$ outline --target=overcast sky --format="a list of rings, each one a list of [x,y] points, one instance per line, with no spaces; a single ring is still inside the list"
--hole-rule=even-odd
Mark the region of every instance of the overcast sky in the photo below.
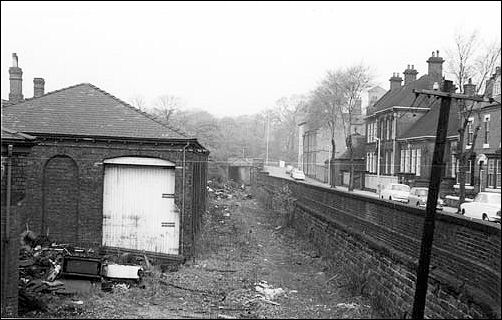
[[[187,104],[187,108],[200,108],[217,116],[251,114],[272,106],[277,99],[287,95],[307,93],[314,88],[327,70],[362,62],[372,67],[378,85],[388,90],[388,80],[393,72],[403,72],[408,64],[414,64],[420,76],[427,72],[426,61],[433,50],[440,50],[440,56],[452,43],[455,30],[460,28],[466,31],[478,29],[482,37],[489,41],[500,39],[501,21],[501,2],[290,2],[122,2],[1,2],[1,97],[7,100],[9,90],[8,69],[12,62],[11,55],[16,51],[23,74],[23,92],[25,97],[33,97],[33,77],[43,77],[46,82],[46,92],[85,82],[91,83],[126,101],[136,95],[141,95],[151,104],[158,95],[169,94],[181,97]]]

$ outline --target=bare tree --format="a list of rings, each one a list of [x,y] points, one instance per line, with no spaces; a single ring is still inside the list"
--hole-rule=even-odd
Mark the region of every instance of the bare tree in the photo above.
[[[277,120],[277,124],[274,131],[278,137],[283,137],[284,141],[281,141],[280,146],[281,152],[287,161],[293,161],[295,158],[295,151],[297,135],[297,127],[296,118],[298,114],[305,105],[306,103],[306,97],[302,95],[292,95],[287,97],[283,97],[276,101],[275,112]]]
[[[340,110],[346,103],[346,98],[343,92],[343,84],[342,86],[343,73],[342,70],[328,71],[325,78],[313,92],[310,97],[307,108],[307,120],[315,126],[324,127],[329,129],[331,143],[332,149],[331,147],[330,164],[334,160],[336,151],[336,141],[335,139],[339,126],[343,124],[343,121]],[[331,185],[336,186],[336,176],[332,175]]]
[[[341,106],[341,110],[343,130],[347,149],[349,151],[350,165],[349,185],[348,190],[353,192],[354,186],[354,147],[352,137],[354,132],[353,132],[352,127],[354,123],[356,112],[360,112],[355,107],[358,102],[361,98],[361,95],[364,90],[368,89],[371,84],[372,78],[369,67],[361,64],[351,66],[344,70],[341,76],[340,82],[342,86],[342,92],[344,96],[345,104]]]
[[[479,33],[476,30],[468,34],[457,31],[454,40],[455,44],[453,48],[447,51],[448,57],[448,71],[453,74],[460,92],[473,94],[469,92],[464,92],[464,85],[472,81],[477,85],[474,93],[480,94],[485,88],[487,81],[494,72],[497,66],[500,66],[501,50],[501,46],[499,41],[495,41],[487,44],[479,37]],[[459,134],[459,139],[457,143],[456,154],[459,164],[458,168],[459,190],[459,198],[458,209],[465,200],[465,184],[466,172],[468,169],[468,162],[472,157],[476,139],[480,127],[478,124],[474,129],[472,119],[476,114],[479,120],[480,114],[476,107],[477,103],[474,102],[470,103],[461,103],[459,106],[458,116],[460,121]],[[466,148],[466,133],[471,135],[470,148]]]
[[[467,162],[472,158],[474,149],[476,144],[477,136],[480,129],[481,117],[480,111],[476,109],[476,102],[466,102],[463,100],[462,104],[459,108],[459,116],[462,121],[459,130],[458,128],[459,136],[459,140],[457,144],[456,157],[459,163],[458,170],[459,178],[459,196],[458,209],[460,212],[460,206],[465,200],[465,195],[466,171],[471,169]],[[468,138],[467,144],[471,147],[466,148],[465,133],[471,134],[472,129],[472,138]],[[474,128],[473,114],[477,114],[478,125]]]
[[[479,40],[479,34],[477,30],[473,30],[469,35],[461,31],[457,31],[454,38],[455,48],[446,50],[448,58],[448,68],[450,73],[452,73],[462,93],[463,86],[467,81],[467,79],[471,78],[475,75],[474,64],[476,51]]]
[[[477,85],[477,92],[478,94],[484,90],[486,86],[487,82],[490,77],[494,72],[497,66],[501,66],[501,44],[499,41],[495,41],[484,46],[482,52],[476,59],[474,64],[474,68],[476,72],[474,80]]]
[[[484,89],[486,82],[494,71],[496,66],[500,66],[501,48],[500,41],[496,40],[490,43],[486,43],[480,36],[478,30],[468,33],[457,31],[454,38],[454,44],[453,48],[447,49],[447,71],[452,74],[460,91],[463,92],[464,84],[468,83],[468,79],[472,79],[473,83],[477,83],[477,93],[480,93]]]
[[[152,111],[153,115],[161,119],[164,123],[169,124],[175,112],[180,110],[183,104],[180,98],[173,95],[165,94],[159,97],[158,97],[155,103],[155,106]]]
[[[143,96],[141,95],[136,95],[131,98],[130,97],[130,101],[131,105],[142,111],[143,111],[146,109],[147,105],[145,100]]]

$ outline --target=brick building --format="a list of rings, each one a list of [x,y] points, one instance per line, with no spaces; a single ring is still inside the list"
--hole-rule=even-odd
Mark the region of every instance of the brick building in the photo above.
[[[1,279],[1,313],[2,317],[11,317],[17,315],[18,293],[18,266],[19,244],[19,229],[18,225],[19,209],[23,202],[26,187],[25,170],[28,155],[34,143],[34,137],[10,129],[2,126],[1,157],[1,237],[2,241],[1,256],[1,268],[2,272]]]
[[[2,155],[4,151],[4,131],[19,132],[33,137],[33,145],[24,158],[25,166],[20,178],[23,183],[23,200],[17,208],[18,232],[28,226],[33,231],[49,235],[55,241],[89,247],[119,248],[123,250],[151,252],[161,256],[183,259],[193,255],[202,215],[206,207],[207,160],[208,152],[198,141],[173,130],[146,114],[92,84],[83,83],[44,94],[44,79],[34,78],[35,97],[26,99],[22,96],[22,72],[14,55],[14,62],[10,72],[11,89],[9,100],[2,103]],[[2,198],[4,193],[4,179],[2,179]],[[14,184],[12,190],[19,187]]]
[[[501,70],[498,66],[495,72],[487,82],[486,88],[484,94],[485,98],[491,99],[491,102],[482,103],[476,110],[476,114],[470,118],[471,122],[466,133],[467,137],[465,148],[469,148],[473,136],[472,132],[473,128],[480,127],[476,141],[474,144],[473,155],[469,163],[469,168],[466,180],[466,188],[468,187],[475,193],[481,191],[486,191],[501,192],[501,108]],[[455,189],[458,190],[458,185],[454,185]],[[456,159],[452,158],[452,168],[454,160]]]
[[[307,121],[306,114],[298,121],[299,129],[299,163],[301,168],[307,176],[324,182],[328,182],[328,161],[331,156],[331,133],[330,129]],[[365,124],[362,108],[362,99],[357,99],[354,106],[351,116],[351,132],[345,132],[343,128],[344,124],[349,122],[349,114],[345,113],[340,116],[337,120],[339,121],[335,129],[334,137],[336,149],[335,152],[335,159],[343,155],[347,149],[346,142],[346,134],[361,134],[364,132]]]
[[[417,97],[413,91],[424,89],[431,90],[439,87],[442,82],[442,65],[444,61],[438,51],[433,53],[427,61],[428,65],[428,73],[417,79],[418,72],[413,65],[408,65],[404,72],[404,85],[403,80],[398,73],[394,73],[390,79],[390,90],[377,101],[367,114],[366,123],[366,135],[367,139],[366,150],[366,170],[365,185],[367,189],[378,190],[378,183],[382,187],[390,183],[396,183],[403,179],[401,173],[410,173],[416,176],[416,158],[420,162],[423,157],[419,150],[411,152],[409,157],[413,157],[415,170],[411,164],[402,168],[401,150],[399,140],[408,130],[431,110],[433,109],[438,100],[421,95]],[[414,135],[413,138],[423,138]],[[377,157],[380,153],[380,161]]]

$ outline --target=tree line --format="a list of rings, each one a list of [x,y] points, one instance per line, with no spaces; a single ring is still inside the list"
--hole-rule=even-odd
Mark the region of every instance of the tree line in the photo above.
[[[353,122],[355,115],[359,110],[356,105],[365,91],[374,85],[374,77],[370,66],[360,63],[345,67],[339,67],[327,70],[322,78],[308,94],[295,94],[278,99],[273,106],[256,114],[218,118],[206,111],[198,109],[186,109],[182,98],[167,94],[159,96],[150,108],[142,96],[135,96],[130,101],[132,105],[151,114],[159,120],[171,127],[199,140],[210,152],[210,160],[214,163],[225,163],[230,157],[261,158],[276,162],[280,160],[296,165],[298,158],[298,123],[302,120],[307,121],[311,127],[325,128],[329,133],[331,142],[330,159],[334,159],[337,150],[348,150],[351,166],[350,173],[349,190],[353,190],[353,133]],[[484,42],[477,31],[469,33],[457,31],[453,40],[454,45],[447,49],[447,65],[446,72],[454,81],[459,91],[463,93],[463,86],[473,79],[477,86],[476,94],[481,94],[496,66],[500,66],[500,41]],[[459,161],[459,172],[461,189],[461,203],[465,196],[465,175],[467,159],[472,155],[472,149],[465,151],[464,135],[469,124],[468,120],[476,111],[476,105],[472,103],[461,107],[458,115],[461,125],[459,129],[459,139],[456,156]],[[480,128],[475,127],[475,136]],[[344,139],[337,139],[341,134]],[[340,146],[340,140],[345,141]]]

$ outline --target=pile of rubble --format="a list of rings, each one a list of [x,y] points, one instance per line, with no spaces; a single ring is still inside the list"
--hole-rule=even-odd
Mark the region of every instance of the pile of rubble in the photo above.
[[[231,181],[222,184],[213,182],[212,180],[208,180],[208,184],[207,189],[210,195],[215,197],[214,198],[218,200],[225,199],[231,199],[235,197],[242,199],[250,199],[254,196],[246,192],[246,186],[243,184],[240,185],[233,181]]]
[[[48,311],[48,302],[53,295],[71,296],[83,289],[87,289],[100,284],[101,290],[109,292],[116,289],[128,288],[132,285],[140,285],[145,269],[149,269],[151,265],[146,256],[139,257],[128,253],[117,255],[105,255],[101,252],[97,252],[91,248],[83,248],[55,242],[45,236],[38,235],[27,228],[21,235],[21,242],[19,254],[19,279],[18,283],[19,295],[19,308],[21,313],[34,310]]]

